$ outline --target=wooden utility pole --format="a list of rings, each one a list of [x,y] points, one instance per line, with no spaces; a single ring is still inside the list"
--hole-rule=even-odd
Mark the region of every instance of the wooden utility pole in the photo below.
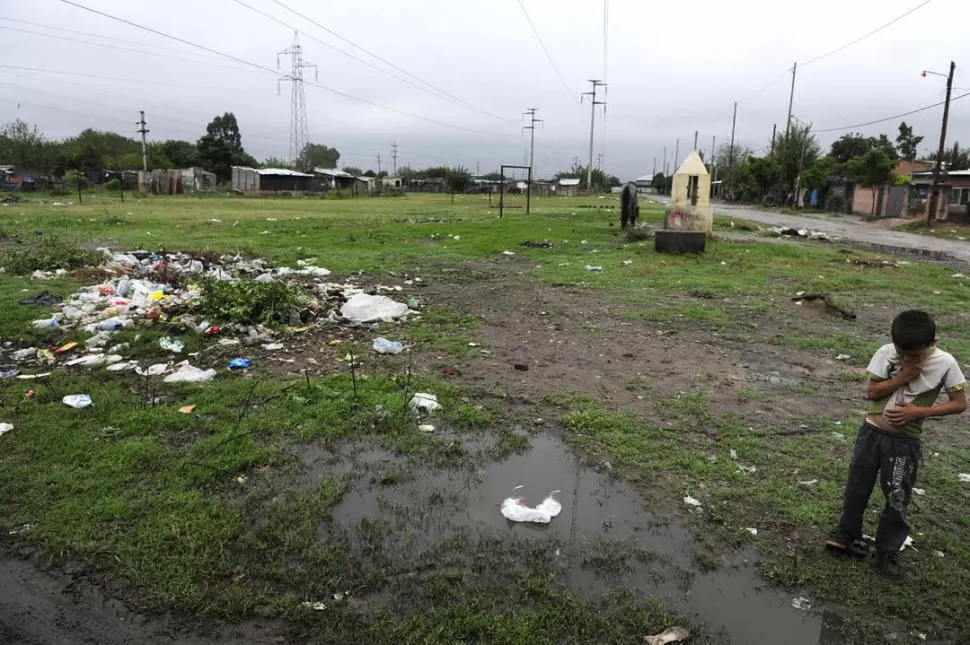
[[[735,129],[736,125],[737,107],[737,102],[734,102],[733,111],[731,137],[729,149],[728,172],[729,189],[731,188],[730,183],[732,175],[731,172],[733,167],[734,157]]]
[[[777,125],[773,124],[770,148],[770,156],[774,156],[775,147],[776,131]]]
[[[677,172],[679,161],[679,138],[677,138],[676,143],[675,153],[675,157],[673,163],[673,168],[672,166],[673,174]]]
[[[537,119],[535,115],[539,108],[529,108],[523,114],[529,116],[529,125],[523,126],[523,130],[530,130],[530,142],[528,166],[527,199],[527,213],[528,207],[531,201],[531,186],[534,175],[534,136],[537,123],[542,123],[543,119]]]
[[[955,63],[951,61],[947,79],[946,92],[939,147],[933,172],[933,180],[930,199],[929,212],[927,216],[927,225],[930,225],[934,221],[939,203],[939,199],[942,164],[945,148],[946,133],[948,121],[949,103],[950,105],[953,78],[955,70]]]

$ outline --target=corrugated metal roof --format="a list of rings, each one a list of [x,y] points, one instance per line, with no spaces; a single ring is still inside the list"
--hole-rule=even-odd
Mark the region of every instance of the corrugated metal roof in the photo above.
[[[290,169],[282,168],[264,168],[255,170],[261,176],[271,175],[272,176],[285,176],[308,177],[314,176],[311,174],[301,172]]]
[[[330,176],[339,177],[345,177],[350,178],[354,176],[340,169],[330,168],[314,168],[313,172],[317,174],[322,174]]]
[[[944,179],[948,176],[953,176],[966,177],[970,176],[970,170],[958,170],[956,171],[941,171],[941,178]],[[933,173],[932,170],[928,172],[919,172],[913,173],[914,176],[927,177],[932,177]]]
[[[581,183],[579,178],[560,178],[558,184],[564,186],[577,186]]]

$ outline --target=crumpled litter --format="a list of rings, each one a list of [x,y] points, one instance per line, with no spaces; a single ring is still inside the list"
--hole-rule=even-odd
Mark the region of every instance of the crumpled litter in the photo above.
[[[745,530],[754,536],[757,536],[758,532],[757,528],[751,527],[749,527],[745,529]]]
[[[553,497],[560,490],[554,490],[539,504],[533,508],[522,503],[522,498],[514,497],[505,498],[501,505],[501,513],[508,520],[515,522],[523,522],[545,524],[549,524],[552,518],[558,516],[562,508],[560,502]],[[523,487],[517,486],[516,490]]]
[[[403,343],[396,341],[391,341],[383,337],[378,337],[373,342],[373,350],[380,354],[397,354],[402,352],[404,348]]]
[[[699,507],[703,504],[698,500],[690,496],[684,496],[684,502],[688,505],[694,507]]]
[[[283,349],[284,345],[281,343],[271,343],[265,344],[261,347],[266,351],[277,351]]]
[[[216,375],[216,370],[212,369],[202,370],[191,365],[186,360],[178,365],[178,369],[174,372],[165,377],[164,382],[168,383],[185,382],[197,383],[211,381]]]
[[[970,474],[966,473],[959,473],[958,476],[958,480],[962,483],[970,483]]]
[[[791,604],[793,608],[805,611],[811,610],[812,605],[810,600],[804,596],[800,596],[793,599]]]
[[[248,369],[251,365],[251,359],[238,357],[231,359],[228,363],[228,367],[231,369]]]
[[[357,293],[348,298],[341,308],[341,316],[352,322],[361,323],[367,323],[376,321],[389,322],[406,318],[411,311],[405,303],[400,303],[386,296]]]
[[[810,487],[816,484],[820,480],[816,479],[813,479],[809,480],[801,480],[798,482],[800,486]]]
[[[429,424],[422,424],[418,425],[418,430],[422,432],[431,433],[429,432],[434,432],[435,428],[433,425]]]
[[[308,608],[319,611],[326,610],[327,606],[322,602],[317,602],[305,601],[301,603],[301,605]]]
[[[45,290],[38,295],[21,299],[18,303],[23,305],[32,304],[51,306],[60,303],[63,299],[62,297],[51,293]]]
[[[690,632],[686,628],[679,626],[674,626],[659,634],[645,636],[645,643],[648,645],[664,645],[671,643],[687,640],[690,636]]]
[[[194,404],[189,404],[191,405],[186,405],[179,408],[179,412],[185,414],[190,414],[198,407]]]
[[[13,424],[7,423],[0,423],[0,436],[14,429]]]
[[[135,366],[136,373],[143,376],[157,376],[166,373],[169,369],[169,365],[165,363],[157,363],[159,364],[154,364],[143,370],[141,367]]]
[[[415,393],[412,398],[409,405],[414,412],[421,412],[432,413],[440,408],[441,406],[438,402],[435,394],[425,393]]]
[[[78,409],[87,407],[94,404],[89,394],[75,394],[71,395],[63,396],[62,402],[67,406]]]
[[[171,338],[166,336],[162,338],[157,342],[162,349],[175,353],[181,353],[185,346],[185,342]]]
[[[738,464],[738,469],[747,474],[754,474],[757,470],[756,466],[747,466]]]
[[[602,271],[603,267],[600,265],[591,265],[587,264],[584,268],[588,271]]]

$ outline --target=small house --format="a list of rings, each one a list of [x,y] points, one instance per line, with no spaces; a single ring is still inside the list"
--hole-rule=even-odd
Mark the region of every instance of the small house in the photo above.
[[[557,183],[556,194],[560,196],[575,196],[579,194],[580,184],[580,178],[560,178]]]
[[[215,174],[207,171],[200,167],[193,167],[180,170],[182,191],[185,193],[210,191],[215,190],[217,186],[217,178]]]
[[[319,183],[321,190],[355,190],[355,177],[349,173],[339,169],[333,168],[314,168],[312,171]]]
[[[238,166],[232,166],[232,187],[233,191],[245,193],[310,192],[313,187],[314,175],[285,168],[266,168],[260,169]]]

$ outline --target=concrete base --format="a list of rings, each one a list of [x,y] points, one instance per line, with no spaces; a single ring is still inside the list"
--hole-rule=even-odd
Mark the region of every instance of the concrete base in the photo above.
[[[706,246],[707,234],[703,231],[673,230],[658,230],[655,234],[655,251],[663,253],[704,253]]]

